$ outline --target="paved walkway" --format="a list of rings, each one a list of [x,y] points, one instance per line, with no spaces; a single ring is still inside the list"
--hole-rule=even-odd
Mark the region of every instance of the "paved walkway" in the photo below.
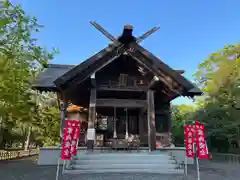
[[[37,159],[36,157],[33,157],[20,160],[14,160],[10,161],[0,162],[0,179],[3,180],[55,180],[56,168],[55,166],[38,166],[36,163]],[[147,174],[92,174],[86,175],[88,174],[80,175],[65,175],[61,176],[59,180],[186,180],[184,179],[191,180],[196,180],[196,172],[193,166],[189,168],[189,174],[187,178],[181,176],[171,175]],[[220,164],[208,162],[201,162],[201,180],[238,180],[240,176],[240,165],[234,165]]]

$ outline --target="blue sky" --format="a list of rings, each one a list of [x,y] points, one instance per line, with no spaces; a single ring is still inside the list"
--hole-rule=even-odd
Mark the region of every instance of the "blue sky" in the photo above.
[[[197,68],[198,64],[204,60],[212,53],[220,49],[225,45],[240,42],[240,0],[234,0],[150,0],[146,1],[136,0],[123,0],[119,1],[101,0],[90,0],[86,1],[82,0],[73,0],[69,1],[57,0],[11,0],[15,3],[20,3],[28,15],[33,15],[37,17],[40,23],[46,27],[37,35],[40,44],[48,48],[55,47],[59,49],[60,54],[56,56],[52,63],[70,64],[77,64],[105,47],[110,42],[104,36],[89,24],[89,21],[96,21],[117,37],[122,32],[123,24],[132,24],[134,27],[134,35],[140,35],[154,26],[158,25],[162,28],[145,40],[142,45],[160,58],[174,69],[184,69],[186,77],[193,81],[193,75]],[[173,103],[192,103],[188,99],[179,98]]]

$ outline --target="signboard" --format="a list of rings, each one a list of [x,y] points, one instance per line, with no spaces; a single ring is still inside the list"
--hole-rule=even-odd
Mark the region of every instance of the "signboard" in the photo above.
[[[88,128],[87,131],[87,140],[95,140],[95,128]]]
[[[61,159],[64,160],[70,160],[72,156],[77,154],[77,146],[78,140],[80,136],[80,121],[74,120],[66,120],[66,128],[64,128],[64,134],[62,148],[61,155]]]

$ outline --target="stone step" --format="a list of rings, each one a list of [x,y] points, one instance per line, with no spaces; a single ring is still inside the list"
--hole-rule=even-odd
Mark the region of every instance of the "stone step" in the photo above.
[[[150,159],[148,160],[157,159],[165,159],[165,160],[169,159],[173,159],[170,155],[166,154],[156,154],[138,153],[110,153],[108,154],[104,153],[100,153],[96,154],[94,153],[92,154],[79,154],[76,159],[108,159],[106,158],[113,159],[124,159],[122,158],[131,159]]]
[[[143,169],[147,168],[156,169],[175,169],[179,166],[175,164],[154,164],[150,163],[146,164],[138,164],[132,163],[128,164],[124,163],[126,164],[113,163],[115,164],[96,164],[82,165],[76,164],[78,165],[73,165],[73,169],[95,169],[93,170],[100,169],[133,169]]]
[[[124,152],[105,152],[101,153],[97,152],[90,153],[86,153],[80,152],[78,156],[74,158],[72,165],[72,169],[67,169],[67,173],[77,174],[80,173],[123,173],[127,172],[132,173],[147,173],[170,174],[183,174],[184,170],[180,168],[179,169],[180,165],[176,163],[173,157],[167,153],[163,152],[142,152],[138,153]]]
[[[134,161],[146,161],[157,162],[155,161],[162,162],[170,162],[174,160],[173,158],[169,157],[162,158],[158,158],[142,157],[137,157],[139,158],[135,157],[136,158],[132,157],[94,157],[96,158],[92,157],[80,157],[76,159],[73,160],[78,161],[84,161],[97,160],[101,161],[99,160],[106,161],[104,160],[115,161],[127,161],[125,162]]]
[[[98,155],[105,155],[109,156],[120,155],[126,155],[133,156],[131,155],[138,156],[145,155],[160,156],[169,155],[169,153],[165,152],[131,152],[125,151],[127,152],[123,152],[119,151],[121,152],[116,151],[110,152],[80,152],[82,151],[78,152],[78,154],[83,155],[93,155],[91,156]]]
[[[119,169],[97,169],[81,170],[77,169],[73,170],[64,170],[64,174],[88,174],[105,173],[146,173],[163,174],[184,174],[184,170],[182,169],[176,169],[172,170],[166,169],[151,169],[149,168],[145,169],[141,168],[139,169],[135,168],[129,169],[121,169],[117,168]]]
[[[83,164],[81,165],[88,164],[112,164],[117,162],[118,164],[125,164],[131,162],[133,164],[149,164],[150,161],[150,163],[159,164],[176,164],[176,162],[175,160],[167,159],[151,159],[151,162],[148,158],[148,160],[144,159],[131,159],[133,160],[123,158],[119,159],[113,159],[107,158],[109,159],[79,159],[74,161],[74,164]]]

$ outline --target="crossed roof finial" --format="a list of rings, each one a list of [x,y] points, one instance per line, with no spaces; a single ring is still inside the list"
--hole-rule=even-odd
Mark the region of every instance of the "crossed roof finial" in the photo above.
[[[118,42],[118,39],[116,38],[104,29],[102,26],[95,22],[90,21],[90,25],[91,24],[97,29],[101,32],[109,39],[115,43]],[[160,29],[159,25],[158,27],[155,27],[151,29],[142,35],[137,38],[134,38],[137,43],[139,43],[155,32]],[[129,31],[129,30],[131,31],[133,30],[133,26],[129,24],[125,24],[127,25],[124,25],[124,31],[126,30]],[[132,37],[129,38],[133,38],[132,33],[131,35]],[[122,33],[124,34],[124,32]]]

